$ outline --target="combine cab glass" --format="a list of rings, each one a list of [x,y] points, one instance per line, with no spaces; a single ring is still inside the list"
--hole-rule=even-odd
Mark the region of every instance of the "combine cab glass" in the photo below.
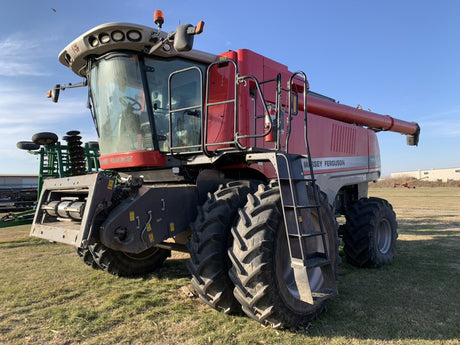
[[[99,137],[101,155],[112,157],[118,153],[137,152],[135,157],[142,157],[141,166],[152,165],[164,165],[163,161],[156,162],[157,156],[148,154],[153,151],[168,152],[172,149],[178,149],[182,147],[199,148],[201,143],[202,93],[203,67],[183,60],[164,60],[129,54],[110,53],[92,62],[89,77],[92,103]]]

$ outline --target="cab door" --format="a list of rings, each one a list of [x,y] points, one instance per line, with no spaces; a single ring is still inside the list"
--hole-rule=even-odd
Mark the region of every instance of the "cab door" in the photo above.
[[[170,137],[170,147],[172,152],[191,152],[200,150],[202,139],[202,131],[203,97],[202,93],[203,87],[202,82],[203,78],[201,69],[195,66],[171,73],[169,77],[169,113],[171,134]]]

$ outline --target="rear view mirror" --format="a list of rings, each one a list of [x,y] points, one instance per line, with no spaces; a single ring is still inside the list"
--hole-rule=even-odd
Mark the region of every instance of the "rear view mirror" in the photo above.
[[[189,28],[190,29],[194,29],[194,27],[190,24],[182,24],[177,27],[174,40],[174,47],[176,51],[189,51],[192,49],[194,40],[194,35],[188,33]]]
[[[68,85],[62,84],[64,85],[56,84],[52,90],[47,91],[47,98],[51,98],[51,100],[55,103],[57,103],[59,98],[60,91],[63,90],[63,91],[67,88],[74,88],[86,86],[88,85],[86,80],[77,84],[73,84],[69,83]]]
[[[174,40],[174,49],[179,52],[182,51],[189,51],[193,48],[194,36],[200,34],[203,30],[204,26],[204,22],[200,21],[196,27],[190,24],[183,24],[178,26],[175,33]]]
[[[60,90],[61,88],[59,84],[56,84],[54,88],[53,89],[48,91],[47,94],[47,98],[51,98],[51,100],[55,103],[57,103],[59,98]]]

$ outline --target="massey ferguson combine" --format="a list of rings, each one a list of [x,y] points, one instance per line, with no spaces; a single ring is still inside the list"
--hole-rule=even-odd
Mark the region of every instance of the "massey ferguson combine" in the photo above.
[[[305,72],[290,72],[286,66],[248,50],[237,50],[215,55],[192,49],[194,37],[203,31],[204,23],[179,25],[176,31],[168,34],[160,30],[164,19],[157,10],[155,18],[158,29],[128,23],[112,23],[101,25],[85,33],[69,44],[59,55],[60,62],[84,79],[83,85],[88,87],[90,109],[98,133],[100,171],[86,174],[81,168],[73,176],[45,179],[31,231],[32,236],[73,245],[86,264],[122,276],[146,274],[160,267],[173,250],[190,252],[188,268],[192,276],[192,285],[202,300],[213,308],[226,313],[242,311],[255,320],[273,327],[302,327],[324,309],[328,299],[336,295],[339,237],[343,238],[346,261],[357,266],[376,267],[390,262],[395,254],[397,223],[391,206],[385,199],[367,198],[369,182],[380,177],[380,158],[376,131],[390,131],[406,134],[408,145],[417,145],[420,129],[416,124],[339,104],[330,98],[311,92]],[[65,87],[57,85],[50,94],[54,102]],[[335,218],[345,215],[346,224],[339,228]]]

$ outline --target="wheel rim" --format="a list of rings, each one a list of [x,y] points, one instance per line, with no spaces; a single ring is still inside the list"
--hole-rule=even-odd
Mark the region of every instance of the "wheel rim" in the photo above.
[[[312,292],[319,291],[324,281],[324,277],[320,268],[316,267],[316,268],[306,270],[309,278],[310,288]],[[299,290],[295,281],[293,269],[289,265],[284,272],[284,277],[286,282],[286,286],[291,295],[293,295],[296,299],[300,300],[301,299],[300,295]]]
[[[390,250],[392,241],[392,232],[391,225],[387,219],[382,219],[384,220],[381,220],[377,228],[376,235],[377,246],[379,251],[383,254],[385,254]]]
[[[281,256],[280,264],[283,278],[287,289],[292,296],[299,300],[301,299],[298,287],[295,280],[294,271],[291,265],[288,246],[284,226],[280,231],[282,232],[281,237],[280,245],[280,249],[277,255]],[[322,272],[320,268],[316,267],[307,270],[308,277],[311,291],[319,291],[324,282],[324,277]],[[318,250],[321,251],[323,250],[323,245],[318,243]]]

